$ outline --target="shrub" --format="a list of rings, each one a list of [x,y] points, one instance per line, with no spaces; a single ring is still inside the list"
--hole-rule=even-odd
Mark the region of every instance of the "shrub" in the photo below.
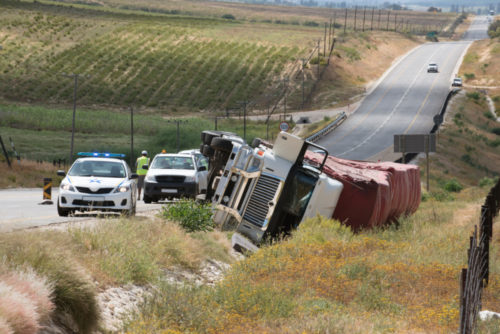
[[[479,186],[482,187],[491,187],[495,185],[497,181],[497,178],[495,178],[483,177],[479,182]]]
[[[497,135],[500,135],[500,127],[496,127],[492,129],[491,132]]]
[[[479,92],[470,92],[466,94],[467,98],[474,100],[476,102],[478,102],[479,101],[481,96],[480,96]]]
[[[209,231],[213,230],[212,211],[210,204],[204,204],[190,200],[184,199],[169,205],[162,206],[162,216],[167,219],[178,222],[187,232],[203,231]]]
[[[231,14],[223,14],[222,17],[223,19],[234,20],[235,20],[235,16]]]
[[[473,73],[464,73],[464,76],[466,80],[471,80],[475,78],[475,74]]]
[[[452,179],[448,181],[447,181],[444,186],[444,189],[449,192],[460,192],[463,188],[463,187],[456,179]]]
[[[305,21],[303,24],[305,26],[316,27],[320,26],[318,25],[320,24],[314,21]]]

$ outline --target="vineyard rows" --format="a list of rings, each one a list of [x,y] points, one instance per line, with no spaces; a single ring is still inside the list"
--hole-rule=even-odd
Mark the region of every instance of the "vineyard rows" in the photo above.
[[[109,22],[86,20],[72,20],[51,15],[24,13],[16,10],[16,15],[4,15],[9,19],[0,30],[0,42],[3,47],[5,57],[0,60],[0,92],[9,99],[56,103],[71,103],[73,96],[73,82],[61,74],[79,73],[84,74],[79,82],[78,99],[80,104],[121,105],[135,105],[167,109],[179,107],[190,109],[221,109],[233,105],[238,101],[260,95],[275,78],[280,76],[286,64],[296,59],[306,49],[236,40],[220,40],[204,37],[197,26],[190,27],[186,24],[174,25],[167,23],[122,22],[113,29],[109,29]]]

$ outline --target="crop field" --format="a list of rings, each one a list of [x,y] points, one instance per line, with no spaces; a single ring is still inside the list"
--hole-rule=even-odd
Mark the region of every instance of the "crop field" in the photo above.
[[[300,59],[307,56],[324,33],[324,26],[335,13],[328,10],[210,3],[196,4],[197,12],[189,1],[144,3],[140,6],[132,2],[102,2],[102,6],[50,1],[21,1],[1,0],[0,5],[0,46],[0,96],[7,100],[36,103],[69,104],[73,101],[74,80],[66,74],[79,73],[77,95],[78,103],[90,106],[142,106],[165,113],[205,110],[221,110],[232,107],[239,101],[259,98],[273,90],[284,77],[295,74],[300,68]],[[410,16],[430,28],[429,14],[399,13],[394,21],[389,20],[392,28],[402,32],[411,25]],[[439,30],[453,22],[455,15],[432,15],[435,28]],[[238,19],[222,19],[225,14],[234,16]],[[262,15],[257,19],[250,14]]]
[[[78,100],[80,104],[119,105],[138,105],[157,108],[175,112],[178,108],[203,109],[234,105],[237,101],[261,94],[285,69],[286,65],[305,52],[306,48],[297,46],[260,41],[247,41],[243,39],[213,38],[219,26],[236,24],[195,18],[161,19],[147,15],[137,18],[109,16],[78,17],[78,9],[60,8],[45,4],[26,4],[19,10],[12,2],[0,14],[3,23],[0,29],[0,42],[2,46],[2,57],[0,61],[0,91],[5,99],[14,100],[57,103],[70,103],[73,98],[74,83],[72,78],[63,77],[63,73],[82,73],[78,85]],[[308,28],[309,33],[320,35],[316,28]]]

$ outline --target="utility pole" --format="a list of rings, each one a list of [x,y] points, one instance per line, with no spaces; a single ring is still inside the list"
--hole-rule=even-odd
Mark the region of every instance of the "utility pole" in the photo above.
[[[346,6],[345,12],[344,27],[344,36],[346,32],[347,14],[347,8]]]
[[[134,164],[134,153],[133,155],[134,149],[134,134],[133,115],[133,107],[130,107],[131,123],[131,143],[130,162],[130,166],[133,166]]]
[[[381,14],[381,9],[379,9],[378,14],[378,24],[377,29],[380,30]]]
[[[386,31],[390,30],[389,29],[389,23],[390,11],[388,11],[387,14],[387,24]]]
[[[356,31],[357,12],[357,8],[358,8],[356,4],[355,8],[354,17],[354,31]]]
[[[302,103],[301,107],[302,111],[304,109],[305,91],[305,71],[306,59],[304,58],[300,59],[302,60]]]
[[[375,10],[374,6],[372,9],[371,20],[371,29],[369,30],[373,31],[373,27],[374,13],[374,8]]]
[[[178,153],[180,150],[180,123],[183,123],[188,121],[178,120],[170,120],[166,122],[170,123],[171,122],[176,124],[176,147]]]
[[[318,76],[317,80],[319,80],[320,66],[320,39],[318,39],[317,50],[318,48],[318,57],[317,72],[317,76]]]
[[[394,30],[396,33],[397,29],[397,13],[395,13],[394,24]]]
[[[286,121],[287,103],[287,94],[289,78],[287,77],[285,77],[284,80],[284,120]]]
[[[328,38],[328,49],[330,49],[331,34],[332,28],[332,18],[330,17],[329,25]]]
[[[326,55],[326,40],[327,28],[327,24],[325,21],[324,28],[325,26],[324,37],[324,50],[323,55]]]
[[[366,11],[366,6],[364,7],[363,18],[363,23],[362,30],[364,33],[365,29],[365,25]]]
[[[236,102],[243,106],[243,119],[244,129],[244,133],[243,137],[246,142],[246,108],[249,103],[249,102],[245,100],[246,101],[242,101]]]
[[[73,105],[72,126],[71,144],[70,149],[70,153],[69,164],[72,164],[73,160],[74,137],[75,127],[76,103],[78,82],[78,77],[83,77],[86,75],[71,73],[73,74],[70,74],[62,73],[63,76],[74,79],[74,84]],[[85,76],[88,77],[90,76]]]

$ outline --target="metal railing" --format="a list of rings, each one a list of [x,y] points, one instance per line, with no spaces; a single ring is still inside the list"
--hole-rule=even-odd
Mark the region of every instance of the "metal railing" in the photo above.
[[[339,117],[330,123],[324,128],[320,130],[306,138],[306,140],[311,142],[315,142],[317,141],[340,125],[347,117],[346,113],[342,112]]]
[[[470,238],[470,247],[468,251],[468,268],[462,269],[460,284],[460,334],[468,334],[476,332],[477,317],[481,307],[481,302],[482,290],[488,285],[489,277],[489,245],[492,237],[493,229],[493,218],[498,215],[500,208],[500,178],[496,184],[490,191],[481,210],[479,236],[476,224],[473,234]]]

